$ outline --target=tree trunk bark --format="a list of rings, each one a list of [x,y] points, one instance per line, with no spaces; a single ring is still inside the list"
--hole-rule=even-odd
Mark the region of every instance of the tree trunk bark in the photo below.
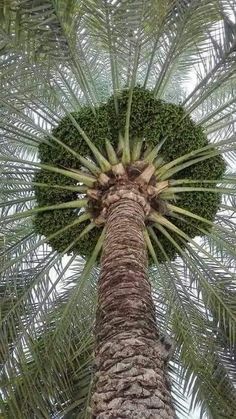
[[[166,367],[170,346],[161,339],[157,330],[154,305],[151,294],[151,289],[147,274],[147,252],[143,234],[145,215],[142,205],[138,202],[124,197],[109,206],[106,224],[106,231],[101,266],[101,274],[98,286],[98,303],[95,333],[96,342],[95,355],[96,372],[94,379],[94,390],[92,398],[92,417],[98,419],[125,418],[130,419],[161,418],[172,419],[176,417],[172,406],[169,381],[167,375]]]

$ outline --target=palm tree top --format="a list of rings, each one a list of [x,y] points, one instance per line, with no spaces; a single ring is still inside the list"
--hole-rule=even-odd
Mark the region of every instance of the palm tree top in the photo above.
[[[52,135],[39,145],[39,155],[41,163],[47,166],[35,174],[35,193],[39,207],[35,219],[35,228],[38,233],[49,237],[49,243],[57,250],[63,252],[69,245],[68,253],[75,252],[84,256],[90,256],[100,235],[97,229],[103,226],[106,214],[106,199],[111,187],[121,183],[123,178],[140,184],[140,191],[150,207],[147,223],[154,226],[153,234],[156,241],[155,216],[163,215],[190,238],[204,234],[204,228],[209,230],[221,200],[218,190],[213,187],[222,177],[225,170],[225,164],[217,149],[209,144],[202,128],[194,123],[181,106],[155,99],[153,93],[141,87],[135,87],[132,92],[132,101],[129,126],[129,146],[131,150],[131,159],[126,165],[122,163],[126,147],[124,143],[126,119],[126,113],[130,91],[125,89],[109,99],[107,103],[93,109],[87,106],[82,107],[79,111],[64,117],[52,131]],[[158,231],[158,242],[154,242],[157,259],[161,261],[174,258],[179,250],[165,235]],[[84,131],[96,149],[91,149],[78,132],[78,125]],[[75,219],[85,210],[90,218],[74,226]],[[94,228],[81,237],[83,230],[90,225],[91,219],[95,223]],[[186,241],[180,240],[174,231],[174,238],[182,249]],[[108,162],[103,171],[100,155],[106,156]],[[54,172],[52,165],[62,168],[64,172],[59,174]],[[53,208],[55,205],[64,203],[68,207],[64,209]],[[56,235],[57,231],[64,228],[71,223],[71,228]],[[75,235],[80,237],[73,246],[69,246]],[[83,200],[78,202],[80,208],[70,208],[72,203],[76,205],[76,200]],[[148,172],[148,178],[140,180],[140,176]],[[192,219],[186,216],[185,211],[192,212]],[[43,188],[42,184],[51,184],[52,188]],[[87,193],[88,201],[84,202],[83,197]],[[50,210],[44,211],[39,210],[48,206]],[[175,194],[175,185],[179,185],[179,188]],[[76,175],[81,176],[79,185]],[[160,252],[159,243],[165,252]],[[117,103],[118,115],[114,104]],[[60,183],[60,189],[55,187]],[[73,190],[67,190],[68,185]],[[85,178],[83,185],[83,174]],[[206,184],[207,179],[210,183]]]

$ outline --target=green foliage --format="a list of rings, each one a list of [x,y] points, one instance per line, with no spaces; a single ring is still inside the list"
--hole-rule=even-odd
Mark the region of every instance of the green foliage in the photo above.
[[[71,114],[97,148],[103,152],[105,147],[104,142],[106,138],[110,138],[109,120],[106,107],[103,105],[94,109],[95,113],[94,113],[92,108],[85,106],[78,111]],[[60,122],[57,127],[52,130],[53,135],[75,151],[84,157],[88,157],[92,158],[91,152],[88,146],[85,142],[74,125],[69,116],[65,116]],[[63,147],[48,139],[51,144],[41,143],[39,149],[40,160],[46,163],[57,164],[65,167],[76,168],[81,167],[76,157],[71,155],[69,151],[65,150]]]
[[[35,218],[34,223],[35,227],[35,231],[47,237],[51,235],[76,220],[77,214],[74,210],[70,209],[65,209],[61,210],[46,211],[38,214]],[[51,238],[49,242],[52,247],[59,252],[64,252],[69,245],[76,239],[83,230],[89,223],[89,221],[86,221],[74,226],[55,237]],[[98,239],[100,234],[100,229],[94,229],[89,232],[78,240],[70,249],[68,253],[74,252],[82,256],[86,257],[90,256],[93,250],[94,246]]]
[[[153,92],[138,86],[134,88],[131,111],[130,124],[130,139],[134,141],[138,138],[144,139],[144,148],[156,146],[163,138],[167,139],[161,149],[161,154],[166,162],[168,162],[184,154],[201,147],[207,145],[207,140],[201,127],[197,126],[186,113],[182,106],[164,102],[165,101],[155,99]],[[108,101],[111,117],[110,122],[112,129],[113,138],[117,138],[119,128],[122,132],[125,126],[125,122],[128,97],[128,90],[123,90],[118,98],[119,102],[119,120],[117,120],[113,104],[113,97]]]
[[[42,206],[46,203],[52,205],[56,203],[60,203],[67,202],[71,200],[75,200],[77,195],[76,192],[72,192],[68,190],[64,189],[58,189],[50,187],[50,185],[69,186],[73,186],[76,184],[74,180],[57,173],[50,172],[43,170],[36,172],[34,177],[34,181],[38,183],[43,183],[49,185],[48,189],[45,187],[35,186],[36,195],[38,204]]]
[[[207,190],[207,185],[200,182],[194,185],[197,186],[203,186],[206,188],[206,192],[198,191],[186,192],[179,194],[177,205],[180,207],[206,219],[213,222],[221,202],[221,194],[209,192]],[[216,180],[221,179],[225,171],[225,164],[223,158],[220,156],[216,156],[192,166],[178,173],[176,177],[185,179],[200,180]],[[182,216],[177,218],[170,215],[166,217],[180,229],[190,237],[193,238],[196,236],[202,236],[203,234],[199,229],[209,230],[210,226],[203,222],[196,219],[192,220],[188,217]],[[156,230],[159,240],[170,260],[174,259],[178,253],[176,247],[162,234]],[[166,258],[154,242],[153,243],[159,262],[164,262]],[[181,248],[185,247],[184,243],[176,233],[171,233],[173,238]]]
[[[14,382],[15,386],[14,392],[9,404],[3,405],[1,407],[6,418],[15,417],[13,411],[9,409],[9,405],[16,403],[20,406],[21,418],[34,417],[34,413],[32,404],[27,392],[27,381],[22,378],[26,376],[34,381],[34,390],[37,395],[37,408],[39,417],[45,417],[45,411],[52,417],[55,410],[60,414],[60,409],[67,410],[68,388],[72,391],[73,399],[77,401],[73,407],[70,406],[69,413],[62,418],[73,418],[75,414],[80,417],[84,417],[91,378],[92,348],[93,339],[89,328],[90,324],[88,319],[73,319],[68,329],[68,338],[65,346],[59,343],[55,344],[54,332],[57,325],[61,320],[61,313],[65,303],[62,297],[60,304],[56,310],[57,317],[51,311],[47,318],[47,330],[28,342],[29,348],[26,354],[22,353],[21,358],[22,363]],[[10,384],[9,379],[5,378],[7,388]],[[94,314],[92,311],[90,316],[93,320]],[[42,381],[42,375],[48,378]],[[51,357],[48,358],[49,346]],[[68,292],[64,292],[63,297],[68,294]],[[56,363],[54,357],[56,353]],[[50,362],[53,358],[55,362]]]
[[[153,92],[138,86],[134,87],[130,121],[130,138],[131,144],[139,139],[143,141],[142,156],[147,148],[152,148],[165,139],[159,153],[164,162],[169,162],[185,154],[209,144],[201,126],[196,125],[181,106],[155,99]],[[95,112],[87,106],[72,114],[77,122],[101,152],[105,154],[105,139],[109,139],[117,150],[119,133],[124,133],[129,90],[125,89],[118,94],[119,117],[116,115],[113,96],[108,99],[107,103],[95,108]],[[218,193],[198,192],[181,193],[178,202],[179,206],[209,220],[213,221],[220,202],[220,197]],[[209,159],[202,161],[179,172],[173,177],[197,180],[212,179],[216,180],[221,178],[225,170],[224,160],[218,155]],[[93,158],[90,150],[71,120],[69,116],[65,116],[52,132],[55,137],[84,157]],[[48,236],[76,219],[76,210],[56,210],[38,214],[35,219],[35,228],[38,233]],[[66,168],[80,169],[81,165],[78,159],[69,152],[49,138],[49,144],[41,143],[39,149],[39,156],[42,163],[51,164]],[[75,200],[78,194],[74,192],[36,186],[35,191],[37,201],[39,206],[48,205]],[[50,240],[51,246],[59,252],[63,251],[82,230],[87,225],[86,222]],[[76,185],[76,181],[57,174],[41,171],[35,175],[35,180],[42,183],[64,185]],[[70,250],[87,257],[96,244],[98,232],[94,230],[88,234]],[[174,220],[175,224],[192,238],[200,234],[198,228],[206,228],[206,224],[195,220],[193,224],[183,218]],[[174,259],[177,253],[176,248],[158,231],[158,238],[169,258]],[[153,242],[159,262],[165,261],[165,257]],[[180,246],[185,246],[176,235],[175,239]]]

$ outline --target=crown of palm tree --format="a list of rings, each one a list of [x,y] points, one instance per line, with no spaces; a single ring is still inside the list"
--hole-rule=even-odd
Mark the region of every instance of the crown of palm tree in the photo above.
[[[0,410],[6,418],[88,418],[93,366],[93,331],[100,254],[104,237],[104,222],[107,192],[124,174],[124,168],[130,179],[136,178],[151,209],[146,225],[145,236],[149,253],[149,272],[160,330],[172,338],[174,347],[170,370],[175,407],[180,412],[185,412],[185,396],[190,395],[192,406],[200,405],[202,414],[215,418],[234,418],[236,409],[235,376],[235,327],[236,323],[235,280],[235,116],[236,26],[232,0],[164,0],[26,0],[22,1],[6,0],[1,7],[1,117],[0,122],[1,140],[1,271],[0,294],[1,298],[0,393]]]

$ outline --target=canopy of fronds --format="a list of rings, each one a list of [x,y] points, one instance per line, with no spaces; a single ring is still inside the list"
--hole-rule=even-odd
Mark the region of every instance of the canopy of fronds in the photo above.
[[[133,91],[129,131],[129,140],[134,151],[140,143],[138,159],[143,160],[159,143],[160,149],[157,154],[157,169],[163,170],[163,166],[187,154],[183,166],[173,163],[171,174],[164,172],[165,178],[178,179],[184,179],[185,183],[192,180],[195,187],[206,187],[201,191],[196,190],[169,195],[168,203],[173,204],[177,201],[178,206],[189,211],[202,218],[195,219],[191,224],[186,216],[173,219],[174,224],[191,238],[204,234],[204,229],[207,221],[213,221],[220,204],[221,198],[216,192],[210,192],[206,189],[213,184],[202,184],[200,180],[220,180],[225,170],[225,163],[213,145],[210,147],[203,129],[195,124],[181,106],[155,99],[153,93],[140,87],[135,87]],[[113,97],[105,104],[98,106],[95,113],[90,107],[83,107],[72,115],[75,120],[102,154],[108,158],[105,145],[108,140],[115,149],[118,156],[123,152],[119,148],[119,132],[123,137],[125,133],[126,112],[129,96],[129,90],[122,90],[117,96],[119,115],[117,116]],[[77,156],[64,148],[63,143],[68,146],[74,151],[96,163],[90,149],[69,116],[65,116],[52,131],[53,136],[63,142],[58,144],[49,137],[47,143],[40,144],[39,155],[41,163],[69,169],[80,170],[82,165]],[[37,232],[49,238],[49,242],[55,250],[62,252],[70,245],[73,237],[80,235],[85,228],[90,225],[90,220],[84,221],[77,225],[73,224],[78,216],[78,209],[55,209],[38,213],[35,218],[35,228]],[[35,190],[37,202],[40,207],[54,205],[82,199],[84,193],[76,191],[77,179],[68,178],[62,174],[51,172],[43,169],[35,175]],[[85,256],[90,256],[95,246],[99,236],[97,229],[93,229],[76,242],[69,251]],[[175,257],[178,250],[164,234],[153,228],[158,237],[160,244],[167,255],[163,255],[155,242],[156,257],[160,261]],[[47,188],[39,186],[43,184],[65,186],[65,189]],[[184,242],[173,232],[174,238],[180,247],[184,248]],[[58,235],[53,235],[60,229],[65,228],[69,223],[72,227]],[[74,186],[74,191],[65,190],[67,186]],[[172,220],[170,210],[166,218]],[[153,202],[154,208],[159,202]],[[165,195],[162,200],[166,202]]]

